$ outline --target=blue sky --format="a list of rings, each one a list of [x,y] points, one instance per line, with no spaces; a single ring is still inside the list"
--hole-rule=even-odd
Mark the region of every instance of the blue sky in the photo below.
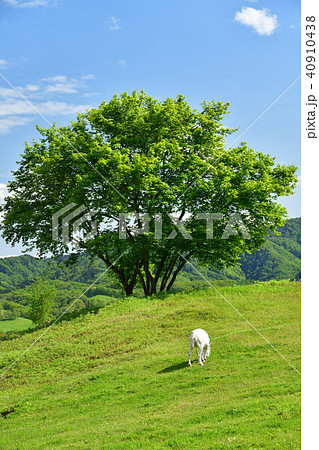
[[[108,101],[113,94],[141,89],[160,100],[182,94],[193,108],[199,108],[202,100],[230,102],[230,113],[224,121],[225,125],[241,129],[227,140],[229,146],[300,76],[300,0],[294,0],[227,0],[223,2],[215,0],[140,0],[112,1],[96,0],[91,2],[84,0],[0,0],[0,72],[5,79],[0,78],[0,203],[5,195],[7,183],[26,142],[39,138],[34,125],[46,127],[53,122],[62,125],[76,118],[76,113],[98,105],[104,100]],[[278,163],[300,165],[300,79],[241,137],[250,147],[276,157]],[[287,207],[290,217],[300,217],[300,184],[296,194],[281,201]],[[6,245],[0,237],[0,256],[20,254],[22,248]],[[37,114],[12,86],[16,88],[43,116]]]

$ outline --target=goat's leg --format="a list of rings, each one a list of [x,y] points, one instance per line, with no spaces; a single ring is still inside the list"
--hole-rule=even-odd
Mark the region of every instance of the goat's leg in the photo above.
[[[194,346],[194,344],[195,343],[191,342],[189,348],[188,362],[188,366],[189,366],[193,365],[191,363],[191,358],[192,350]]]
[[[202,360],[203,353],[203,349],[204,348],[200,347],[198,349],[198,361],[199,365],[203,365]]]
[[[202,360],[203,363],[206,362],[207,356],[207,347],[204,347],[203,351],[203,355]]]

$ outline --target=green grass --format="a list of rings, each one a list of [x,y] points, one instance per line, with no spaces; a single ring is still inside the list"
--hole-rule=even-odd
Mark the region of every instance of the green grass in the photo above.
[[[212,354],[203,368],[199,366],[193,353],[193,367],[186,367],[190,332],[197,327],[205,328],[212,339],[235,331],[248,330],[250,326],[212,289],[189,293],[175,293],[165,298],[141,299],[131,298],[119,301],[92,313],[55,325],[6,373],[1,383],[0,448],[9,449],[101,448],[120,449],[158,449],[165,448],[188,449],[300,449],[300,376],[254,331],[235,333],[213,341]],[[262,333],[300,372],[300,283],[272,282],[244,286],[218,287],[219,291],[257,328],[265,328]],[[4,371],[44,330],[38,330],[17,339],[1,342],[0,373]],[[289,325],[279,328],[268,328],[276,325]]]
[[[34,326],[33,322],[31,320],[24,318],[20,317],[13,320],[4,320],[0,321],[0,334],[5,333],[9,331],[22,331]]]

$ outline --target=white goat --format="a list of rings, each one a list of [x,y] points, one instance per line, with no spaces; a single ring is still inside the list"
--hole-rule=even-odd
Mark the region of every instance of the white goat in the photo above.
[[[209,342],[209,337],[207,333],[207,332],[202,329],[196,329],[191,332],[190,338],[189,355],[188,365],[191,366],[191,355],[193,347],[197,347],[198,349],[198,362],[201,366],[204,363],[209,356],[212,343]]]

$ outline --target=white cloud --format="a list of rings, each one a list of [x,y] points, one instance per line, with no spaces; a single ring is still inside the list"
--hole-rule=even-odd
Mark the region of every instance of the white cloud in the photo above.
[[[243,7],[241,11],[235,13],[235,20],[239,22],[244,25],[252,27],[258,34],[263,35],[269,35],[273,34],[278,25],[277,16],[269,14],[269,10],[265,8],[261,10],[249,7]]]
[[[92,105],[86,104],[69,104],[65,102],[55,101],[50,101],[37,103],[33,103],[34,108],[23,100],[14,100],[9,102],[1,102],[0,107],[0,134],[6,134],[12,131],[13,128],[30,124],[37,117],[41,114],[50,121],[52,117],[63,115],[75,115],[93,107]]]
[[[94,74],[82,75],[79,79],[73,78],[69,78],[64,75],[57,75],[52,77],[44,78],[35,83],[30,83],[23,87],[19,86],[14,89],[4,87],[0,87],[0,134],[4,134],[10,132],[13,127],[27,125],[34,120],[39,113],[50,120],[56,120],[55,116],[64,115],[73,115],[93,107],[88,104],[77,104],[65,101],[65,96],[74,94],[81,95],[84,99],[88,96],[86,91],[87,87],[85,81],[94,79]],[[62,95],[64,101],[60,100]]]
[[[121,29],[119,18],[118,20],[116,17],[112,16],[111,18],[111,22],[109,24],[109,29],[112,31],[116,31],[120,29]]]
[[[70,79],[63,75],[59,75],[47,78],[43,78],[36,83],[28,84],[24,87],[16,86],[15,89],[9,88],[4,88],[0,87],[0,97],[22,98],[21,97],[20,93],[28,99],[44,97],[48,97],[55,94],[77,94],[87,88],[85,81],[95,79],[94,75],[90,74],[81,76],[79,79],[71,78]]]
[[[58,82],[65,82],[67,79],[68,78],[64,75],[57,75],[55,76],[41,79],[43,80],[41,81]]]
[[[0,59],[0,68],[4,68],[7,67],[8,63],[9,64],[6,60],[2,59]]]
[[[3,117],[23,115],[37,114],[37,111],[45,116],[46,115],[63,115],[74,114],[78,112],[82,112],[86,110],[84,109],[90,108],[90,105],[75,105],[69,104],[65,102],[55,101],[50,101],[38,103],[33,103],[34,108],[29,104],[23,100],[15,100],[8,102],[2,102],[0,105],[0,116]]]
[[[0,205],[4,203],[4,198],[8,196],[9,195],[8,192],[6,184],[0,183]],[[0,222],[1,222],[3,218],[3,214],[1,211],[0,213]]]
[[[78,93],[77,84],[70,82],[68,83],[57,83],[53,85],[48,85],[46,89],[46,92],[53,92],[67,94],[74,93]]]
[[[0,203],[1,205],[4,201],[4,199],[7,195],[8,197],[8,192],[6,184],[0,183]]]
[[[19,94],[14,90],[10,88],[6,88],[0,87],[0,98],[6,98],[4,99],[13,98],[19,97]]]
[[[32,120],[32,117],[27,117],[21,116],[23,117],[15,116],[11,116],[9,117],[0,117],[0,134],[6,134],[10,132],[11,130],[17,126],[21,126],[29,124]]]
[[[48,0],[32,0],[28,1],[10,0],[2,0],[2,2],[7,4],[13,7],[18,8],[30,8],[38,6],[45,6],[48,4]]]
[[[76,93],[78,92],[78,88],[83,84],[78,80],[73,78],[69,79],[63,75],[58,75],[56,76],[41,79],[41,82],[47,82],[51,83],[44,86],[43,87],[44,92],[48,93],[52,92],[65,94]]]
[[[27,84],[25,88],[26,91],[31,92],[35,92],[39,91],[39,86],[32,84]]]
[[[86,75],[82,75],[81,78],[83,80],[88,80],[95,79],[95,76],[92,74],[88,74]]]
[[[6,117],[14,115],[20,115],[33,113],[35,112],[33,109],[25,100],[13,99],[14,100],[6,101],[2,101],[0,104],[0,116]]]
[[[43,82],[47,82],[51,83],[43,87],[44,93],[54,93],[69,94],[78,93],[80,89],[86,87],[84,81],[95,79],[95,77],[92,73],[87,75],[82,75],[79,79],[73,78],[68,79],[65,75],[59,75],[52,77],[44,78],[39,81]]]
[[[120,66],[125,66],[126,65],[126,61],[124,60],[119,60],[118,63]]]
[[[76,114],[84,111],[93,107],[90,105],[75,105],[57,101],[48,101],[35,106],[38,111],[44,115],[67,115]]]

